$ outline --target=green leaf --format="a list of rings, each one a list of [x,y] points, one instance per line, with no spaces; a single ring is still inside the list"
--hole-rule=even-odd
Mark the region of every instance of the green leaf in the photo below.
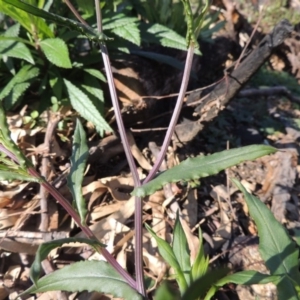
[[[299,285],[300,279],[298,256],[299,252],[291,238],[289,236],[286,230],[275,218],[271,212],[259,199],[248,193],[241,183],[234,179],[232,179],[233,183],[243,192],[251,216],[254,220],[257,226],[260,240],[259,245],[259,250],[261,255],[272,275],[286,275],[278,284],[278,299],[298,299],[298,297],[293,281],[297,282]]]
[[[35,285],[34,285],[21,294],[20,296],[26,294],[60,290],[73,292],[78,291],[95,291],[103,293],[112,294],[113,296],[130,300],[142,300],[142,296],[128,285],[123,277],[109,264],[103,261],[85,261],[74,263],[61,269],[47,275],[38,280]]]
[[[273,276],[267,274],[263,274],[255,271],[249,270],[247,271],[243,271],[232,274],[225,277],[216,282],[210,289],[206,295],[204,299],[204,300],[208,300],[212,298],[218,289],[226,284],[231,283],[244,285],[261,284],[266,284],[272,282],[276,284],[276,283],[282,279],[282,276],[277,275]]]
[[[154,300],[178,300],[180,299],[178,293],[177,295],[173,287],[167,282],[165,280],[156,290],[154,298]]]
[[[104,96],[101,85],[98,79],[88,74],[84,74],[83,78],[83,82],[79,87],[85,92],[101,115],[104,111]]]
[[[77,119],[75,131],[73,136],[73,140],[71,162],[71,167],[70,172],[68,176],[68,186],[76,203],[76,207],[80,216],[82,224],[85,224],[85,220],[87,211],[85,199],[83,198],[82,191],[82,183],[84,176],[84,172],[86,164],[87,159],[89,152],[86,139],[86,135],[84,130],[79,120]]]
[[[67,88],[71,103],[74,109],[78,111],[81,115],[82,117],[91,122],[95,125],[98,132],[99,132],[102,136],[104,131],[112,131],[112,130],[108,124],[102,116],[97,110],[90,99],[79,89],[70,82],[64,78],[64,82]]]
[[[187,49],[186,43],[185,39],[174,31],[162,25],[158,24],[153,24],[147,31],[152,34],[157,38],[158,38],[162,46],[167,47],[173,48],[186,51]]]
[[[95,69],[86,68],[82,70],[85,72],[86,72],[92,76],[95,77],[100,80],[106,83],[107,82],[105,77],[99,70]]]
[[[11,134],[9,130],[4,109],[0,100],[0,143],[10,152],[14,155],[21,168],[24,170],[31,166],[29,162],[24,155],[11,139]]]
[[[158,237],[154,231],[146,224],[145,225],[146,227],[149,232],[155,239],[157,243],[159,252],[165,261],[174,269],[176,276],[176,281],[178,282],[179,288],[182,294],[186,289],[187,287],[187,283],[183,274],[181,270],[180,266],[172,249],[170,245],[164,240]]]
[[[25,60],[26,61],[32,64],[34,64],[34,60],[29,49],[22,43],[18,42],[15,41],[15,37],[10,40],[8,38],[2,39],[1,35],[0,37],[0,56],[4,55],[8,57],[12,57]]]
[[[133,23],[123,27],[119,27],[112,30],[112,32],[116,34],[118,36],[138,46],[140,46],[141,43],[140,32],[137,26]]]
[[[31,176],[28,174],[24,174],[24,172],[21,168],[20,170],[14,170],[4,171],[0,170],[0,181],[9,180],[17,180],[33,182],[40,182],[40,180],[38,178]],[[18,171],[20,172],[17,172]]]
[[[247,160],[252,160],[262,156],[276,152],[276,149],[272,147],[264,145],[253,145],[235,149],[227,150],[207,156],[202,156],[194,158],[189,158],[171,169],[159,174],[158,176],[148,183],[137,188],[131,194],[139,197],[143,197],[153,193],[164,185],[171,182],[177,182],[182,180],[187,181],[209,176],[216,174],[220,171]]]
[[[13,106],[29,87],[32,79],[37,77],[39,73],[39,69],[30,65],[24,65],[19,71],[8,83],[1,91],[0,94],[0,101],[6,98],[5,101],[5,105],[7,109],[11,108]]]
[[[18,4],[22,3],[21,1],[17,0],[0,0],[0,11],[9,16],[13,19],[21,24],[31,35],[35,35],[38,34],[39,38],[47,37],[51,38],[55,37],[53,33],[47,25],[44,20],[36,17],[34,17],[26,12],[18,8]]]
[[[28,4],[22,1],[16,0],[1,0],[4,2],[11,4],[16,7],[28,13],[38,17],[53,21],[61,25],[69,27],[76,30],[85,35],[89,39],[96,42],[101,41],[110,40],[103,33],[99,33],[91,27],[80,23],[71,19],[64,18],[59,15],[54,14],[38,8],[34,6]],[[28,31],[30,31],[29,28]],[[37,19],[40,20],[42,19]]]
[[[191,267],[190,260],[190,253],[186,237],[183,229],[181,224],[178,212],[177,213],[173,235],[173,241],[172,248],[175,256],[184,275],[186,281],[189,286],[191,282],[190,271]]]
[[[209,263],[209,256],[205,257],[203,244],[202,233],[200,226],[199,229],[199,238],[200,244],[198,252],[195,260],[192,266],[191,273],[192,279],[193,281],[200,277],[204,276],[204,275],[207,271]]]
[[[206,293],[219,279],[224,277],[227,273],[228,274],[229,270],[225,268],[217,268],[213,270],[208,272],[203,276],[199,278],[191,284],[183,295],[181,300],[190,300],[199,299],[197,298],[203,299]]]
[[[97,246],[104,247],[105,247],[105,245],[96,240],[83,238],[66,238],[64,239],[60,239],[52,241],[46,242],[40,245],[38,249],[33,263],[30,270],[30,277],[34,284],[37,285],[38,283],[38,279],[42,270],[42,268],[41,264],[43,260],[47,258],[48,254],[54,249],[63,245],[63,244],[74,243],[84,243],[90,245],[96,249],[97,249]]]
[[[72,68],[72,65],[69,56],[69,54],[67,46],[64,41],[58,38],[54,38],[52,39],[46,39],[40,42],[40,45],[42,50],[49,61],[55,65],[62,68]]]

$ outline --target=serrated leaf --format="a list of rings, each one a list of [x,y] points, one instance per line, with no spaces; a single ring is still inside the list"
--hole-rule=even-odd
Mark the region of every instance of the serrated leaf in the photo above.
[[[174,270],[176,275],[176,279],[178,283],[181,294],[185,291],[187,287],[187,283],[183,274],[181,270],[180,266],[172,249],[170,245],[164,240],[157,236],[155,232],[146,224],[145,225],[146,227],[149,232],[155,239],[157,243],[159,252],[160,254],[163,258]]]
[[[23,83],[30,80],[35,77],[39,74],[39,69],[30,65],[24,65],[19,71],[0,92],[0,100],[2,100],[7,96],[9,95],[15,85],[19,83]]]
[[[24,155],[12,140],[11,138],[11,134],[9,129],[8,126],[4,109],[0,100],[0,142],[3,146],[7,150],[13,155],[14,155],[21,168],[21,169],[25,170],[26,169],[30,166],[30,164]],[[3,153],[7,154],[4,150]],[[10,156],[12,159],[11,155],[7,155]]]
[[[40,245],[36,253],[34,261],[30,269],[30,277],[34,284],[37,285],[37,282],[39,277],[42,270],[42,266],[41,264],[43,260],[47,258],[48,254],[54,249],[63,245],[63,244],[76,243],[84,243],[89,245],[95,248],[98,246],[103,247],[105,247],[105,245],[96,240],[83,238],[67,238],[63,239],[60,239],[47,242],[44,243]]]
[[[84,74],[83,81],[82,85],[80,83],[80,88],[85,92],[96,108],[99,112],[101,114],[103,114],[104,110],[104,96],[103,91],[101,85],[98,80],[94,77],[88,74]]]
[[[96,69],[86,68],[82,70],[85,72],[86,72],[92,76],[106,83],[107,82],[105,76],[98,70]]]
[[[112,130],[108,124],[102,116],[97,110],[90,99],[79,89],[70,82],[64,78],[64,82],[67,88],[71,103],[74,109],[78,111],[81,115],[82,117],[91,122],[95,125],[97,131],[102,135],[104,131],[112,131]]]
[[[217,173],[225,169],[247,160],[252,160],[262,156],[276,152],[277,150],[272,147],[264,145],[253,145],[235,149],[227,150],[207,156],[202,156],[194,158],[189,158],[171,169],[161,173],[150,182],[135,189],[131,194],[139,197],[143,197],[153,193],[164,185],[171,182],[177,182],[182,180],[187,181],[209,176]]]
[[[161,45],[165,47],[168,47],[186,51],[187,47],[185,38],[181,36],[174,31],[160,24],[153,24],[148,30],[148,32],[155,35],[159,40]]]
[[[86,202],[82,194],[82,183],[84,176],[84,172],[89,151],[87,144],[85,132],[79,120],[77,118],[75,131],[73,137],[72,153],[71,160],[71,167],[70,172],[67,178],[68,182],[68,187],[71,192],[73,197],[73,201],[75,201],[76,207],[81,219],[81,223],[85,224],[85,220],[87,211],[86,206]]]
[[[142,296],[128,285],[123,277],[121,277],[111,265],[103,261],[85,261],[74,263],[61,269],[47,275],[38,280],[37,283],[28,289],[23,293],[21,295],[32,293],[37,293],[51,291],[56,291],[60,290],[73,292],[78,291],[95,291],[108,294],[112,294],[113,296],[130,300],[143,300]]]
[[[8,83],[1,91],[0,94],[0,101],[4,99],[4,103],[6,108],[9,109],[13,106],[29,87],[32,80],[34,78],[39,74],[39,69],[30,65],[24,65],[19,71]]]
[[[134,22],[123,27],[120,27],[112,29],[112,32],[118,36],[136,45],[140,46],[141,43],[140,32],[138,28]]]
[[[204,249],[203,245],[202,234],[201,228],[199,226],[199,239],[200,243],[198,252],[195,260],[192,266],[191,273],[192,279],[193,281],[203,276],[207,271],[209,263],[209,256],[205,257]]]
[[[0,42],[1,40],[0,47],[0,55],[4,55],[8,57],[12,57],[25,60],[26,61],[32,64],[34,64],[34,60],[29,49],[22,43],[18,42],[15,41],[15,37],[10,40],[6,38],[7,39],[2,39],[1,35],[0,37]]]
[[[257,226],[260,240],[259,245],[259,250],[261,255],[272,275],[287,275],[278,284],[278,299],[299,299],[293,281],[300,283],[300,273],[298,269],[299,264],[298,261],[298,256],[299,252],[291,238],[289,236],[286,230],[275,218],[271,212],[259,199],[248,193],[242,184],[236,180],[232,179],[233,183],[243,192],[251,216],[254,220]]]
[[[128,17],[121,13],[117,14],[115,14],[111,16],[104,19],[103,22],[103,30],[107,30],[116,29],[114,28],[129,26],[127,25],[135,23],[139,20],[136,18],[132,17]]]
[[[177,213],[173,235],[173,239],[172,248],[175,256],[183,274],[188,285],[190,285],[191,281],[190,272],[191,267],[190,262],[190,253],[186,237],[183,229],[181,224],[178,212]]]
[[[16,172],[17,171],[11,171],[13,170],[8,171],[4,171],[0,170],[0,181],[9,180],[16,180],[32,182],[40,182],[40,180],[38,178],[28,175]]]
[[[256,271],[249,270],[245,271],[238,272],[234,274],[229,275],[217,281],[210,289],[206,295],[204,299],[205,300],[210,300],[214,295],[218,289],[226,284],[231,283],[243,285],[264,284],[270,283],[271,282],[276,283],[281,280],[282,277],[278,275],[272,276],[267,274],[263,274]]]
[[[40,45],[42,50],[49,61],[55,65],[62,68],[72,68],[72,65],[69,56],[69,52],[67,46],[64,41],[59,38],[54,38],[52,39],[46,39],[40,42]]]

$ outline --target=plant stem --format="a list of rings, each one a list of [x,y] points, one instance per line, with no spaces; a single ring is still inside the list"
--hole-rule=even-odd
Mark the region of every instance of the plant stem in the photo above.
[[[89,227],[82,224],[79,216],[74,209],[67,199],[62,196],[55,188],[40,176],[40,175],[33,167],[28,168],[28,173],[33,176],[42,180],[41,184],[43,188],[49,192],[63,207],[67,212],[74,220],[88,238],[94,239],[98,240],[94,234]],[[125,271],[111,254],[104,248],[98,246],[98,249],[103,256],[116,270],[119,274],[123,276],[131,287],[135,288],[136,283],[130,275]]]
[[[176,124],[178,120],[181,110],[184,98],[187,88],[189,80],[191,69],[193,58],[194,50],[194,46],[192,42],[188,49],[184,72],[179,94],[177,100],[173,115],[164,140],[161,150],[157,159],[152,169],[146,178],[142,183],[147,183],[154,177],[162,162],[165,156],[168,147],[175,129]]]
[[[103,41],[100,44],[100,48],[102,55],[108,83],[111,98],[114,109],[117,124],[120,135],[121,140],[123,144],[124,150],[133,178],[135,187],[141,186],[141,183],[133,157],[131,151],[127,137],[123,121],[119,104],[116,90],[113,78],[112,70],[106,45]],[[135,259],[136,287],[137,291],[144,296],[145,296],[144,280],[143,275],[142,240],[142,202],[141,198],[137,197],[135,199]],[[102,32],[102,19],[100,5],[98,0],[95,0],[95,4],[97,20],[97,28],[100,34]]]

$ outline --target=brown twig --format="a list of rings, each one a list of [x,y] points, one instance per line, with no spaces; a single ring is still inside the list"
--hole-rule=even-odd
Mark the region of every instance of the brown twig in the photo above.
[[[49,153],[51,153],[51,139],[53,135],[55,129],[57,125],[60,120],[60,117],[50,111],[48,111],[48,122],[45,135],[43,147],[46,150],[44,151],[41,166],[41,175],[47,180],[49,173],[49,163],[50,165]],[[40,196],[41,218],[41,222],[39,228],[40,231],[44,232],[48,231],[49,222],[48,209],[48,199],[47,199],[49,194],[43,186],[41,184],[40,189]]]

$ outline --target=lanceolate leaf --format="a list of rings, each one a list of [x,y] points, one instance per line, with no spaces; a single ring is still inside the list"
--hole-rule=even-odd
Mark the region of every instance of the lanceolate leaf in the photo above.
[[[225,268],[216,268],[209,272],[208,272],[203,276],[199,278],[190,285],[186,291],[181,299],[181,300],[185,300],[198,299],[198,298],[203,299],[206,293],[209,289],[215,283],[221,278],[222,278],[227,274],[229,273],[229,270]]]
[[[10,134],[10,133],[6,119],[5,111],[4,110],[0,100],[0,143],[10,152],[15,156],[18,161],[18,162],[23,170],[29,167],[30,165],[28,161],[20,150],[11,139]]]
[[[177,166],[160,174],[150,182],[135,189],[132,194],[139,197],[143,197],[153,193],[167,183],[173,182],[194,180],[200,178],[216,174],[225,169],[247,160],[252,160],[265,155],[276,152],[276,149],[272,147],[264,145],[252,145],[240,148],[228,150],[210,155],[211,156],[202,156],[194,158],[190,158],[181,163]]]
[[[190,270],[191,269],[190,256],[187,240],[183,229],[180,220],[178,212],[177,213],[176,220],[173,235],[173,241],[172,248],[175,256],[180,266],[181,270],[183,273],[186,281],[188,285],[189,285],[191,281]]]
[[[176,279],[178,283],[181,293],[185,291],[187,287],[187,283],[185,279],[179,264],[175,255],[170,245],[164,240],[157,236],[155,232],[146,224],[146,227],[149,232],[155,239],[157,243],[159,252],[163,258],[174,270],[176,274]]]
[[[45,55],[50,62],[59,67],[66,68],[71,68],[72,66],[69,56],[69,54],[67,46],[64,41],[58,38],[55,38],[51,39],[46,39],[40,42],[41,49],[42,49]]]
[[[76,126],[73,139],[70,174],[68,176],[68,186],[73,196],[73,198],[76,204],[76,207],[80,216],[82,223],[85,223],[85,219],[87,211],[86,206],[85,200],[82,194],[82,184],[86,162],[89,153],[87,144],[86,139],[86,135],[84,130],[79,120],[77,118]]]
[[[82,117],[91,122],[94,124],[98,132],[102,135],[104,131],[112,131],[112,130],[108,124],[97,110],[90,99],[83,92],[70,82],[65,79],[64,78],[64,82],[67,88],[70,99],[70,101],[74,109],[78,111],[81,115]]]
[[[199,235],[200,247],[197,254],[196,258],[192,266],[191,273],[191,274],[193,281],[203,276],[207,271],[209,263],[209,256],[205,257],[203,244],[202,237],[202,232],[200,226],[199,228]]]
[[[54,249],[63,245],[63,244],[74,243],[84,243],[96,248],[98,246],[105,247],[105,245],[95,240],[83,238],[65,238],[67,239],[62,239],[46,242],[40,245],[37,251],[34,262],[33,263],[30,270],[30,277],[36,286],[37,282],[41,272],[42,268],[41,264],[43,260],[47,258],[48,254]]]
[[[131,300],[142,300],[142,296],[128,285],[123,277],[121,277],[111,265],[103,261],[84,261],[75,263],[47,275],[38,280],[35,285],[26,290],[23,294],[35,293],[61,290],[73,292],[78,291],[97,291],[103,293],[111,294],[115,297]]]
[[[278,299],[298,299],[297,292],[293,283],[293,280],[299,284],[300,280],[300,274],[298,268],[299,264],[298,259],[299,252],[294,243],[289,236],[286,230],[275,218],[271,212],[259,199],[248,193],[241,183],[234,179],[231,179],[234,183],[243,193],[249,209],[249,213],[256,223],[260,240],[259,247],[260,253],[272,275],[287,275],[278,284]]]
[[[20,169],[20,172],[17,171],[19,170],[11,171],[13,170],[8,171],[4,171],[0,170],[0,181],[9,180],[17,180],[33,182],[39,182],[41,181],[37,178],[24,173],[24,171]]]
[[[279,281],[282,277],[278,275],[276,276],[272,276],[267,274],[263,274],[255,271],[249,270],[251,271],[244,271],[229,275],[217,281],[210,289],[206,295],[205,299],[203,300],[207,300],[211,299],[218,289],[226,284],[230,283],[246,285],[259,284],[266,284],[271,282],[275,283]]]

